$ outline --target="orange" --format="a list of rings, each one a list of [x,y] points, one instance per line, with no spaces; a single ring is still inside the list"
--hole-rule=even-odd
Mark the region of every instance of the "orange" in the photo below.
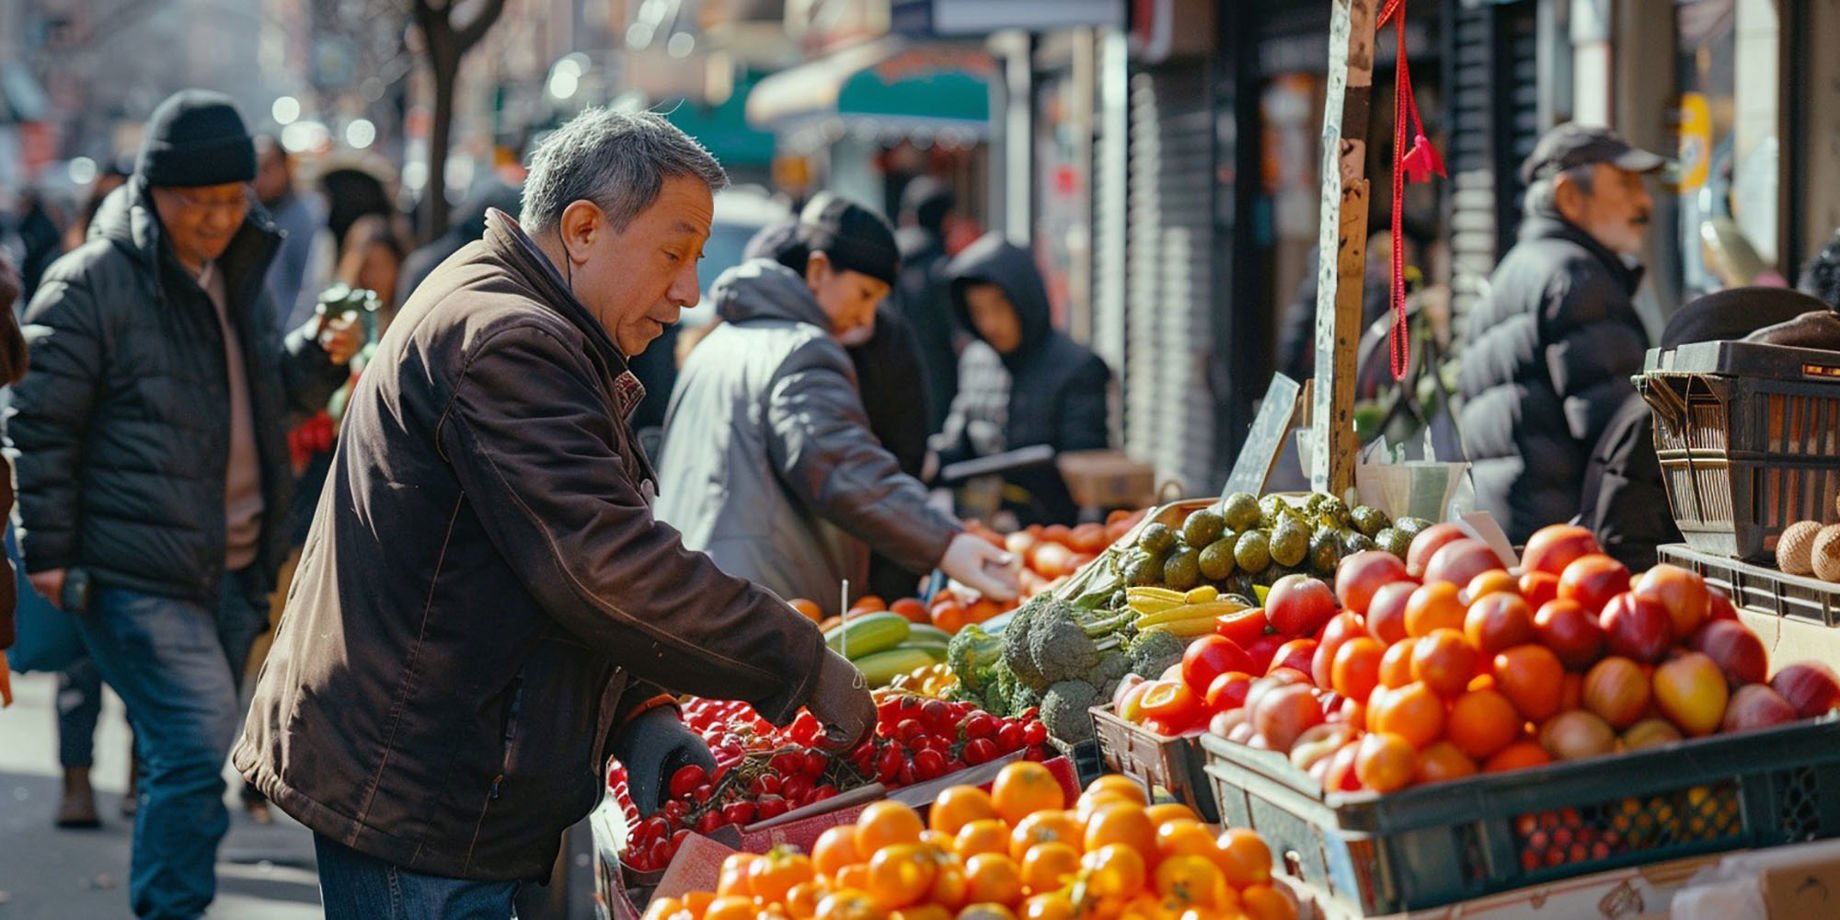
[[[1497,686],[1525,720],[1542,723],[1560,711],[1564,692],[1564,667],[1556,655],[1543,645],[1529,643],[1504,650],[1493,656],[1492,667]]]
[[[1331,669],[1331,689],[1352,700],[1365,701],[1379,684],[1381,667],[1387,648],[1375,638],[1360,636],[1345,642],[1335,653]]]
[[[1004,608],[996,602],[987,598],[982,598],[965,608],[965,614],[966,622],[970,624],[980,624],[1002,613]]]
[[[1374,732],[1362,737],[1357,750],[1355,764],[1356,777],[1363,787],[1381,793],[1389,793],[1406,787],[1416,778],[1420,769],[1418,754],[1412,743],[1400,736],[1389,732]]]
[[[993,784],[991,795],[997,814],[1013,826],[1029,815],[1038,812],[1066,808],[1065,794],[1058,780],[1047,768],[1038,763],[1019,760],[1004,767]]]
[[[1070,899],[1065,893],[1057,891],[1033,896],[1025,902],[1021,916],[1025,920],[1072,920],[1075,916],[1074,908]]]
[[[935,904],[925,904],[893,911],[889,915],[889,920],[954,920],[954,914],[946,908]],[[763,916],[772,916],[768,914]]]
[[[822,876],[834,878],[843,867],[862,862],[857,853],[853,826],[846,825],[829,828],[822,833],[812,848],[812,856],[814,867]]]
[[[1467,691],[1452,704],[1446,721],[1445,736],[1464,755],[1475,761],[1485,760],[1519,738],[1524,720],[1509,699],[1495,689]]]
[[[1157,828],[1141,806],[1122,804],[1108,805],[1096,811],[1086,823],[1084,842],[1085,851],[1090,854],[1110,845],[1123,845],[1141,854],[1152,855],[1156,853]]]
[[[666,897],[655,898],[649,903],[641,920],[672,920],[677,913],[688,912],[682,902],[676,898]]]
[[[903,907],[919,903],[931,891],[937,869],[935,862],[923,846],[916,844],[896,844],[879,850],[871,860],[868,869],[868,892],[880,907],[889,909]]]
[[[1009,902],[974,902],[962,910],[957,916],[956,920],[1017,920],[1017,915],[1006,906]]]
[[[1110,793],[1133,801],[1140,805],[1149,805],[1148,800],[1143,788],[1137,781],[1121,774],[1105,774],[1093,780],[1083,791],[1083,795],[1094,795],[1100,793]]]
[[[698,917],[705,912],[714,901],[716,896],[713,892],[703,891],[693,891],[685,894],[683,898],[683,909]]]
[[[928,858],[932,860],[935,868],[933,884],[925,900],[932,905],[955,910],[966,902],[968,889],[967,871],[962,861],[955,854],[932,848],[927,848]]]
[[[1412,657],[1417,639],[1404,639],[1387,648],[1382,657],[1378,673],[1378,686],[1388,688],[1402,687],[1414,680],[1412,673]],[[1372,691],[1369,698],[1371,702]]]
[[[1509,771],[1551,763],[1550,755],[1536,742],[1523,739],[1509,745],[1487,761],[1483,766],[1484,772],[1493,773]]]
[[[752,894],[771,903],[785,901],[793,888],[815,880],[815,870],[811,859],[791,848],[777,847],[767,853],[754,859],[749,868],[749,878]]]
[[[1022,881],[1026,891],[1032,894],[1041,894],[1059,890],[1080,868],[1080,854],[1073,846],[1060,842],[1039,843],[1027,851],[1020,864]]]
[[[1449,741],[1438,741],[1420,752],[1416,783],[1431,783],[1447,781],[1473,775],[1478,771],[1477,765]]]
[[[1184,804],[1166,802],[1151,805],[1146,808],[1146,814],[1159,829],[1166,824],[1174,822],[1193,821],[1200,821],[1199,817],[1192,808]]]
[[[1076,804],[1074,811],[1076,818],[1083,823],[1090,819],[1092,815],[1102,808],[1113,805],[1121,805],[1143,807],[1141,797],[1135,798],[1122,795],[1114,790],[1098,790],[1100,791],[1083,793]]]
[[[1441,696],[1448,698],[1462,694],[1475,674],[1479,660],[1478,652],[1468,642],[1460,630],[1440,628],[1419,639],[1412,653],[1413,677]]]
[[[1434,582],[1421,586],[1413,591],[1406,603],[1405,622],[1407,635],[1414,638],[1423,637],[1440,628],[1461,629],[1468,609],[1461,600],[1458,586],[1445,582]]]
[[[819,903],[815,916],[817,920],[871,920],[885,917],[885,913],[865,890],[851,888],[837,890],[825,896]]]
[[[930,613],[932,624],[936,627],[950,634],[957,634],[968,622],[964,608],[955,599],[945,602],[935,604]]]
[[[1445,711],[1443,700],[1422,683],[1414,683],[1395,689],[1377,691],[1370,702],[1366,725],[1370,731],[1396,734],[1417,749],[1438,739],[1444,731]]]
[[[1085,833],[1084,826],[1071,811],[1040,811],[1027,817],[1011,832],[1008,852],[1013,859],[1020,860],[1035,845],[1048,842],[1066,843],[1078,852],[1083,849]]]
[[[1217,845],[1223,855],[1220,863],[1226,883],[1240,890],[1250,885],[1268,882],[1271,874],[1272,860],[1270,849],[1260,836],[1252,830],[1243,828],[1231,828],[1224,831],[1217,840]]]
[[[859,597],[849,608],[850,612],[858,613],[881,612],[889,609],[885,601],[877,595],[870,594]]]
[[[903,598],[895,601],[887,608],[892,612],[901,615],[912,623],[927,625],[932,623],[926,607],[922,602],[914,598]]]
[[[756,920],[756,909],[752,898],[738,895],[720,896],[702,913],[703,920]]]
[[[729,856],[722,863],[716,893],[718,897],[735,896],[749,899],[754,894],[750,878],[750,871],[755,858],[752,854],[737,853]]]
[[[1011,829],[998,818],[973,821],[961,827],[954,839],[953,847],[962,859],[969,859],[977,855],[986,853],[1007,855],[1010,850]]]
[[[966,900],[972,904],[986,903],[1013,904],[1021,899],[1023,892],[1021,869],[1014,860],[1005,855],[993,853],[982,853],[968,859],[965,864],[967,885]]]
[[[1223,869],[1209,858],[1193,855],[1183,855],[1170,858],[1158,867],[1155,876],[1156,891],[1166,904],[1179,908],[1198,907],[1217,907],[1225,887]]]
[[[1177,856],[1199,856],[1215,862],[1219,857],[1220,852],[1214,836],[1200,821],[1187,820],[1169,822],[1159,826],[1156,839],[1156,851],[1161,860],[1167,860]]]
[[[1254,920],[1297,920],[1298,914],[1297,906],[1285,895],[1268,884],[1261,884],[1246,888],[1240,892],[1242,909]]]
[[[945,790],[930,808],[928,818],[930,829],[948,836],[955,836],[967,824],[973,821],[996,818],[997,814],[989,794],[975,786],[954,786]]]
[[[1141,852],[1120,844],[1108,844],[1086,854],[1082,860],[1082,868],[1089,892],[1104,898],[1131,898],[1145,887],[1148,873],[1145,857]]]
[[[855,851],[860,859],[871,858],[884,847],[900,844],[919,844],[921,833],[925,829],[918,815],[912,808],[898,802],[880,801],[872,804],[859,816],[855,826]]]
[[[787,602],[797,611],[815,623],[824,621],[824,616],[821,607],[814,601],[803,598],[797,598]]]
[[[869,876],[869,866],[865,863],[859,863],[848,866],[838,872],[834,879],[835,885],[838,891],[849,890],[865,891],[870,887]]]
[[[818,904],[824,894],[824,890],[817,882],[808,882],[793,887],[788,893],[783,903],[787,912],[793,920],[810,920],[816,915]]]
[[[1494,569],[1476,575],[1465,588],[1463,595],[1469,603],[1492,593],[1501,592],[1508,593],[1519,597],[1521,592],[1518,580],[1504,570]]]

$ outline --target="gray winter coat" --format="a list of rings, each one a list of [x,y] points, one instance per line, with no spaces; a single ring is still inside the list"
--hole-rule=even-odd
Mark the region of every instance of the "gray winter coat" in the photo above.
[[[711,295],[724,322],[697,346],[683,367],[671,399],[660,460],[659,518],[681,530],[687,546],[707,552],[725,572],[762,584],[787,598],[804,597],[837,614],[840,581],[865,584],[870,545],[910,571],[933,569],[960,528],[954,520],[928,506],[925,487],[900,471],[897,461],[870,432],[850,357],[828,331],[828,321],[799,275],[770,260],[754,260],[727,271],[713,285]]]

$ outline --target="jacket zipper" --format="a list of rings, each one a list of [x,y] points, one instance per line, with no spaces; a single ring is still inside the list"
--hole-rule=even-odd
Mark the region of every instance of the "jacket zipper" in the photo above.
[[[492,803],[500,798],[503,784],[508,774],[516,730],[516,724],[521,711],[522,693],[525,678],[520,674],[513,681],[502,731],[502,756],[500,769],[493,778],[477,819],[474,833],[463,862],[469,868],[472,863],[472,857]]]

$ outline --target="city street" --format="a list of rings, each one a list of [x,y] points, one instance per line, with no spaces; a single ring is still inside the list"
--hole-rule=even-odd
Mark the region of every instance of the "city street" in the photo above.
[[[16,704],[0,713],[0,920],[86,920],[129,916],[126,890],[132,827],[117,810],[128,769],[128,732],[119,700],[109,695],[97,736],[95,777],[104,824],[99,830],[57,830],[50,824],[60,789],[53,710],[56,676],[15,675]],[[221,849],[218,867],[219,895],[209,917],[221,920],[314,920],[320,917],[311,838],[305,830],[277,810],[273,825],[256,825],[234,801],[231,830]]]

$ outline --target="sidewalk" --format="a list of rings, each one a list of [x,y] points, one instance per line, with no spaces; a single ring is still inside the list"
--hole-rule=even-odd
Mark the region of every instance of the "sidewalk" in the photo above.
[[[54,675],[14,676],[15,705],[0,712],[0,920],[82,920],[129,917],[127,886],[132,827],[116,810],[128,770],[128,734],[119,700],[109,695],[97,735],[95,777],[104,824],[100,830],[69,831],[52,828],[51,821],[60,790],[53,709]],[[209,916],[218,920],[321,920],[311,834],[277,810],[272,826],[253,824],[232,794],[232,827],[218,855],[219,896]]]

